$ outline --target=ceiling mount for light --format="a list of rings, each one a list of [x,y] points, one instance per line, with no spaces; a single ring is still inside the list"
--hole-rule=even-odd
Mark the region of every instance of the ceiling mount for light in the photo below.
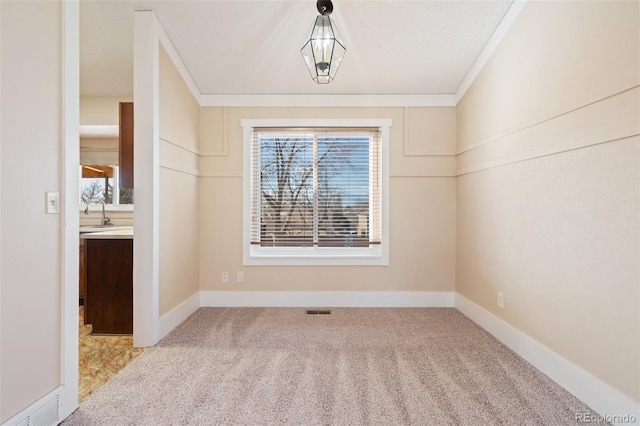
[[[317,8],[318,12],[322,15],[330,15],[333,11],[333,5],[331,0],[318,0],[317,3]]]
[[[317,0],[317,9],[320,14],[316,19],[308,40],[302,48],[301,51],[313,80],[320,84],[327,84],[334,79],[338,68],[345,54],[346,50],[338,34],[337,29],[329,16],[333,10],[333,5],[331,0]]]

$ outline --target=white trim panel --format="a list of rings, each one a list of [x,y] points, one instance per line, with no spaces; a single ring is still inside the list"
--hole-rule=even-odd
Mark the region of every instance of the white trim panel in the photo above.
[[[599,379],[537,341],[458,293],[455,293],[455,308],[491,334],[535,367],[597,412],[604,416],[628,415],[635,416],[635,425],[640,419],[640,404],[618,391]]]
[[[547,139],[545,144],[538,144],[525,151],[525,150],[461,168],[456,170],[456,176],[461,176],[467,174],[490,169],[520,162],[532,160],[539,158],[556,155],[567,152],[591,147],[602,144],[620,141],[637,136],[638,136],[638,124],[634,123],[628,123],[618,126],[612,127],[581,137],[560,141],[550,144],[551,138]]]
[[[200,292],[196,292],[196,293],[176,307],[164,315],[159,318],[159,338],[161,339],[165,336],[197,310],[200,306]]]
[[[134,113],[135,117],[134,136],[135,201],[134,220],[135,233],[134,240],[133,294],[134,306],[134,327],[133,332],[134,346],[139,347],[153,346],[158,342],[159,306],[159,127],[159,48],[158,33],[162,31],[154,13],[149,11],[134,12]]]
[[[63,191],[63,205],[60,225],[62,230],[61,263],[61,281],[63,287],[61,313],[61,378],[62,386],[55,391],[59,397],[58,414],[60,419],[67,418],[78,406],[78,378],[79,352],[78,305],[79,289],[78,285],[79,273],[79,212],[78,208],[79,186],[78,162],[79,156],[79,108],[79,1],[62,1],[62,52],[63,56],[62,73],[62,107],[61,187]],[[56,397],[49,394],[46,398]]]
[[[2,173],[0,173],[0,224],[2,219],[2,206],[3,202],[2,191]],[[2,116],[1,101],[0,104],[0,151],[2,148]],[[0,5],[0,46],[2,46],[2,33],[1,29],[2,17],[2,8]],[[2,99],[2,67],[0,63],[0,99]],[[0,324],[0,355],[2,352],[2,328]],[[0,384],[3,378],[3,373],[2,362],[0,362]],[[3,262],[2,249],[0,244],[0,267],[2,267]],[[2,386],[0,386],[0,404],[3,399],[2,392]],[[0,294],[2,287],[2,274],[0,274]],[[2,318],[2,303],[0,303],[0,318]],[[0,242],[2,237],[2,231],[0,226]],[[2,57],[2,52],[0,52],[0,62]],[[0,170],[2,166],[2,162],[0,160]]]
[[[419,292],[414,291],[400,292],[366,292],[314,291],[306,292],[284,291],[200,291],[200,307],[207,307],[394,307],[398,308],[417,307],[454,307],[454,292]]]
[[[565,105],[537,116],[531,119],[513,126],[500,132],[484,138],[465,147],[457,150],[455,155],[460,155],[514,135],[520,132],[524,132],[558,119],[562,119],[572,114],[584,114],[587,109],[595,107],[601,108],[605,111],[613,107],[609,104],[605,103],[617,97],[621,97],[632,91],[637,91],[640,86],[636,84],[612,94],[609,94],[603,97],[599,96],[597,98],[589,97],[581,99],[569,105]],[[630,95],[635,97],[631,102],[635,101],[637,106],[637,92]],[[634,116],[630,123],[636,124],[637,129],[637,121]],[[616,122],[622,122],[618,117]],[[592,119],[586,122],[592,122]]]

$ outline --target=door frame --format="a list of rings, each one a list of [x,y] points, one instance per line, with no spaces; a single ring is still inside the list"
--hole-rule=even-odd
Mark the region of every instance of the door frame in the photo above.
[[[61,17],[62,27],[61,48],[62,54],[61,87],[62,91],[61,156],[61,172],[62,206],[60,218],[61,236],[61,280],[63,284],[61,300],[61,316],[62,320],[61,365],[62,400],[60,402],[60,419],[66,418],[78,407],[79,349],[78,311],[79,289],[79,178],[78,174],[79,154],[79,1],[61,1],[62,12]]]

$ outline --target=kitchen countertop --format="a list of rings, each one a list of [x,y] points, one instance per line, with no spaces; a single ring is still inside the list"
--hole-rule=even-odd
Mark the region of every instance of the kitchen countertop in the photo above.
[[[105,227],[80,227],[80,238],[85,239],[133,239],[133,226],[109,226]]]

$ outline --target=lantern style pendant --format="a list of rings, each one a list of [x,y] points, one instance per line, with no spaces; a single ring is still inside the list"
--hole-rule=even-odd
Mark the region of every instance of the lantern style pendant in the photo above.
[[[320,84],[327,84],[334,79],[340,64],[345,54],[346,50],[338,34],[335,24],[331,21],[329,16],[333,10],[333,3],[329,0],[317,0],[317,9],[320,14],[316,19],[308,40],[302,48],[301,51],[313,80]]]

